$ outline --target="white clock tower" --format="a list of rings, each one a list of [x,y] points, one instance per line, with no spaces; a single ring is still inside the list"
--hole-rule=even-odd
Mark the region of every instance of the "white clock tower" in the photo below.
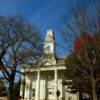
[[[54,44],[55,46],[54,41],[55,41],[54,38],[54,34],[53,30],[49,30],[51,29],[47,30],[47,32],[44,45],[44,52],[46,56],[47,64],[46,62],[47,65],[56,64],[55,53],[55,49]]]

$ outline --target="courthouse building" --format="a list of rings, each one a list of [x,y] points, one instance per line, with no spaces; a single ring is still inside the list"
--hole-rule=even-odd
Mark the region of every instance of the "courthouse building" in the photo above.
[[[20,91],[20,95],[22,99],[22,100],[78,100],[78,96],[77,92],[76,94],[71,94],[68,92],[67,91],[67,86],[63,86],[62,82],[65,78],[64,71],[65,73],[66,68],[64,64],[64,63],[63,59],[57,59],[55,55],[55,45],[54,32],[52,30],[48,30],[46,36],[44,44],[44,52],[46,56],[46,58],[44,58],[46,61],[46,63],[38,68],[39,69],[29,69],[31,68],[26,66],[23,71],[25,74],[25,76],[22,76],[22,79]],[[57,97],[57,91],[59,95],[59,99]]]

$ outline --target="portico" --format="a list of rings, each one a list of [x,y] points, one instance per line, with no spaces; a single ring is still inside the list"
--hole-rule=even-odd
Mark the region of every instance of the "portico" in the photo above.
[[[63,97],[64,94],[63,93],[62,79],[60,79],[62,73],[65,69],[66,68],[62,65],[63,66],[58,66],[58,68],[53,67],[49,66],[48,68],[43,68],[43,67],[38,70],[31,70],[31,72],[26,74],[26,84],[24,87],[25,87],[25,92],[24,97],[25,99],[29,99],[33,98],[33,100],[57,100],[57,95],[56,93],[58,89],[60,92],[60,98]],[[31,74],[34,72],[35,73],[33,77],[32,76]],[[29,80],[27,77],[30,77]],[[26,71],[27,73],[27,68]],[[34,79],[35,78],[37,79]],[[30,86],[27,86],[28,85]]]

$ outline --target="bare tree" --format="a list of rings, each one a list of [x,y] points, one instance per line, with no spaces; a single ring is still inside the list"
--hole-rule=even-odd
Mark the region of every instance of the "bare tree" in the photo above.
[[[1,72],[4,78],[8,81],[9,85],[9,91],[8,100],[12,100],[12,96],[14,92],[14,85],[16,74],[21,72],[19,71],[23,64],[32,65],[33,63],[34,62],[40,59],[42,54],[42,50],[41,41],[39,34],[35,26],[33,26],[27,22],[21,19],[22,18],[12,17],[0,17],[0,69],[2,69]]]

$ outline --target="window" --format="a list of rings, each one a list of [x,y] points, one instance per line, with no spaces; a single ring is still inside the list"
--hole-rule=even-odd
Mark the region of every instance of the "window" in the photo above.
[[[54,95],[54,88],[48,88],[48,95]]]
[[[33,89],[33,93],[32,96],[35,97],[35,89]]]
[[[50,95],[54,95],[54,91],[49,91],[48,94]]]

